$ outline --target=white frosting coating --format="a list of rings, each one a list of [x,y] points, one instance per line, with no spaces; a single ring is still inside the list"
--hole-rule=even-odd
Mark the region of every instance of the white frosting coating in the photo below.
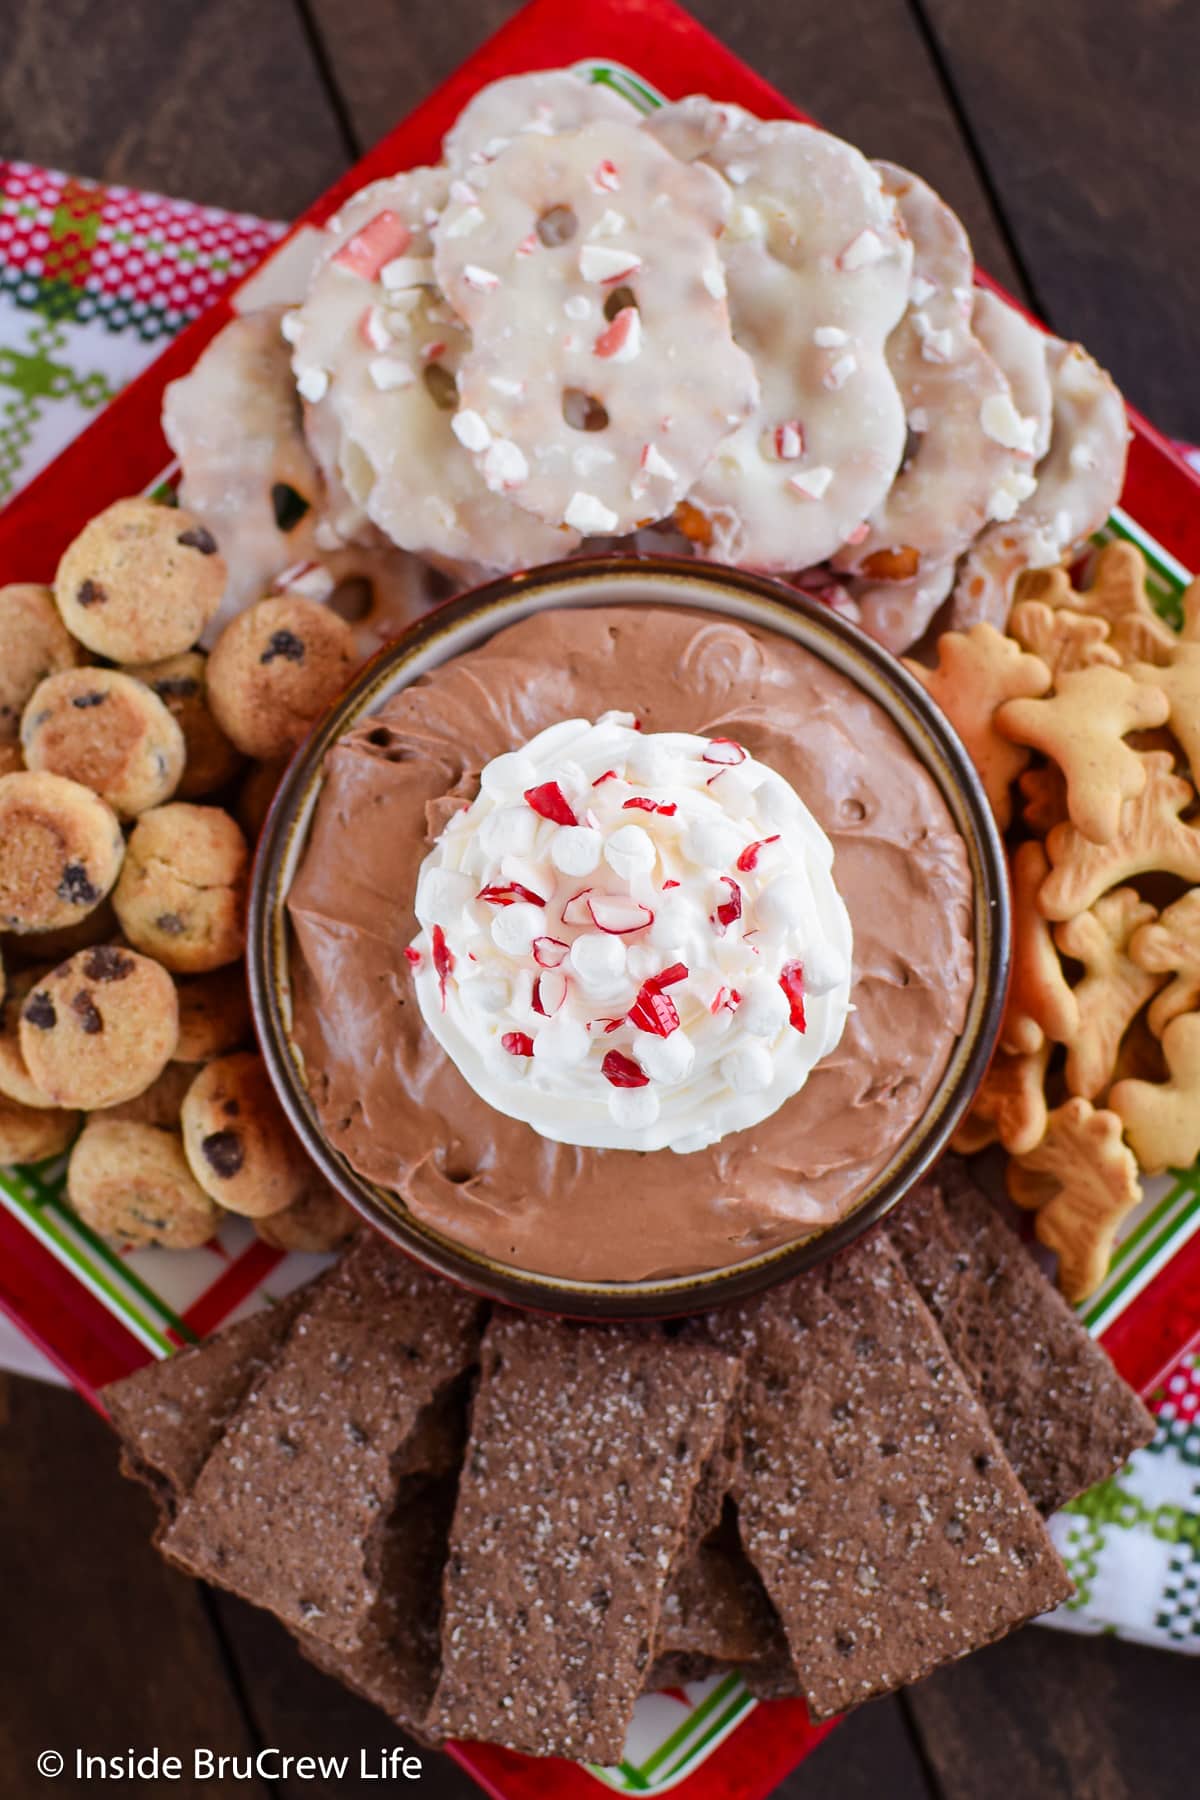
[[[408,953],[423,1019],[468,1083],[487,1103],[555,1141],[602,1148],[698,1150],[767,1117],[802,1087],[812,1068],[837,1045],[849,1010],[852,937],[849,918],[833,881],[831,843],[789,783],[730,741],[679,733],[641,734],[629,714],[607,714],[597,722],[567,719],[484,767],[478,799],[451,819],[419,871],[415,909],[421,929]]]
[[[453,172],[467,175],[493,160],[519,135],[546,135],[574,129],[600,118],[636,123],[637,115],[632,105],[605,84],[590,82],[566,69],[542,71],[505,78],[486,85],[473,96],[443,139],[444,160]]]

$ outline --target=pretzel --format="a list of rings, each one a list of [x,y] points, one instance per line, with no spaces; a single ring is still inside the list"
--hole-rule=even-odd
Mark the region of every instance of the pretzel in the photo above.
[[[948,556],[944,561],[928,564],[919,575],[900,581],[876,581],[866,578],[846,576],[842,585],[854,608],[854,619],[878,642],[898,655],[920,638],[953,586],[957,559]]]
[[[1049,1114],[1046,1135],[1034,1150],[1009,1162],[1005,1173],[1009,1195],[1016,1205],[1036,1212],[1034,1228],[1038,1241],[1059,1255],[1058,1281],[1067,1299],[1078,1304],[1097,1288],[1107,1272],[1118,1226],[1142,1197],[1134,1153],[1121,1141],[1122,1121],[1113,1110],[1097,1110],[1086,1100],[1074,1096]]]
[[[1134,888],[1124,887],[1102,896],[1089,910],[1054,927],[1053,938],[1061,954],[1083,964],[1084,976],[1072,989],[1078,1010],[1078,1027],[1067,1044],[1066,1079],[1069,1092],[1093,1101],[1112,1080],[1120,1044],[1136,1014],[1161,984],[1161,976],[1146,972],[1130,955],[1133,934],[1157,917],[1156,907],[1142,900]]]
[[[1002,627],[1009,614],[1018,577],[1027,569],[1053,566],[1106,521],[1122,489],[1129,431],[1123,402],[1110,377],[1078,346],[1048,336],[1044,348],[1053,396],[1053,422],[1049,450],[1036,469],[1037,488],[1020,506],[1012,522],[988,526],[964,559],[951,601],[948,623],[957,629],[984,619]]]
[[[1200,888],[1194,888],[1166,908],[1154,923],[1145,923],[1135,932],[1128,951],[1134,963],[1151,976],[1172,976],[1171,982],[1156,996],[1149,1010],[1148,1019],[1152,1031],[1160,1038],[1168,1025],[1177,1017],[1200,1009]]]
[[[1046,1038],[1068,1044],[1077,1037],[1080,1024],[1078,1001],[1066,981],[1056,951],[1050,929],[1037,901],[1049,866],[1041,843],[1030,839],[1018,847],[1011,861],[1013,929],[1012,972],[1001,1038],[1002,1047],[1011,1054],[1030,1055],[1040,1050]]]
[[[1039,463],[1049,449],[1052,427],[1053,397],[1045,350],[1046,334],[1041,327],[1031,322],[1014,306],[988,289],[978,288],[974,291],[971,319],[972,331],[1008,378],[1014,404],[1021,417],[1034,419],[1033,456]]]
[[[998,1049],[975,1097],[970,1112],[953,1136],[952,1147],[961,1154],[971,1155],[998,1141],[1009,1155],[1027,1154],[1040,1142],[1046,1130],[1047,1108],[1044,1089],[1052,1045],[1045,1037],[1040,1047],[1029,1055],[1017,1055]]]
[[[731,338],[725,279],[716,243],[729,213],[730,191],[711,168],[679,162],[646,132],[624,123],[598,122],[555,137],[520,137],[455,191],[434,231],[435,269],[440,286],[473,335],[458,372],[459,408],[453,425],[488,486],[554,526],[563,523],[587,535],[622,533],[672,512],[721,443],[755,411],[760,391],[751,358]]]
[[[1024,420],[1014,405],[1008,379],[970,329],[974,261],[969,241],[959,219],[925,183],[892,163],[875,163],[886,192],[894,196],[915,250],[908,308],[887,342],[887,360],[904,404],[909,431],[905,461],[883,500],[871,513],[865,538],[839,550],[832,560],[836,570],[876,579],[899,565],[907,579],[957,559],[990,519],[1009,519],[1032,490],[1037,419]],[[933,607],[909,631],[908,643],[921,634]]]
[[[1105,844],[1089,840],[1069,821],[1052,827],[1045,844],[1052,868],[1037,897],[1043,914],[1050,920],[1067,920],[1087,908],[1109,888],[1152,870],[1173,874],[1190,883],[1200,883],[1200,828],[1178,816],[1195,802],[1196,794],[1190,782],[1174,773],[1172,755],[1164,750],[1141,755],[1146,779],[1141,793],[1123,803],[1117,834]]]
[[[1161,1042],[1169,1079],[1159,1084],[1130,1079],[1116,1083],[1109,1096],[1109,1106],[1122,1120],[1127,1138],[1142,1168],[1153,1174],[1169,1167],[1190,1168],[1200,1153],[1200,1013],[1178,1016],[1163,1030]]]
[[[451,423],[457,403],[457,373],[469,346],[469,336],[434,285],[430,224],[449,198],[449,181],[442,169],[416,169],[361,190],[329,221],[306,301],[285,320],[299,392],[305,403],[308,435],[331,493],[341,496],[344,509],[364,515],[396,545],[458,568],[515,569],[569,553],[578,535],[542,523],[485,485]]]
[[[1022,599],[1014,606],[1007,625],[1007,633],[1031,653],[1040,656],[1050,669],[1054,677],[1099,664],[1117,668],[1121,661],[1120,652],[1108,641],[1109,629],[1105,619],[1085,615],[1066,606],[1052,606],[1035,599]]]
[[[904,408],[884,355],[887,338],[905,310],[912,256],[893,201],[883,193],[878,175],[859,152],[827,132],[793,122],[763,122],[695,96],[652,117],[645,127],[681,157],[702,157],[728,179],[736,197],[722,248],[735,340],[753,355],[762,389],[755,415],[724,444],[680,508],[680,522],[701,556],[791,572],[822,562],[857,530],[886,493],[901,462],[905,440]]]
[[[938,663],[932,671],[906,658],[905,667],[921,682],[955,727],[983,784],[1000,828],[1006,829],[1012,818],[1011,784],[1029,760],[1029,752],[1000,734],[994,722],[998,707],[1011,700],[1041,696],[1050,687],[1050,671],[1040,659],[1025,653],[989,625],[982,624],[965,633],[944,633],[938,640]]]
[[[1139,795],[1146,784],[1145,760],[1122,741],[1127,733],[1163,724],[1170,706],[1161,688],[1140,683],[1121,670],[1097,665],[1059,675],[1054,695],[1007,701],[995,714],[996,729],[1014,742],[1040,751],[1057,764],[1066,778],[1068,815],[1080,832],[1095,843],[1108,843],[1118,834],[1122,803]]]
[[[606,83],[586,80],[569,70],[550,70],[500,79],[481,88],[466,105],[443,140],[443,159],[452,172],[468,176],[481,165],[493,160],[516,138],[525,134],[548,136],[600,120],[637,121],[635,108]]]

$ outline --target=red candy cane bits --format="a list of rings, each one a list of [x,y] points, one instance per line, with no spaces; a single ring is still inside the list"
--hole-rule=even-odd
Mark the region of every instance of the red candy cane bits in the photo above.
[[[435,924],[432,929],[432,957],[439,984],[439,991],[442,1010],[446,1011],[446,983],[455,966],[455,958],[446,941],[442,926]]]
[[[804,1001],[804,975],[802,963],[798,961],[792,961],[784,965],[779,978],[779,984],[788,1000],[790,1008],[790,1025],[800,1033],[806,1032],[807,1025]]]
[[[635,1060],[616,1050],[610,1050],[603,1059],[602,1072],[606,1080],[616,1088],[639,1088],[649,1084],[649,1077]]]
[[[524,797],[527,804],[539,815],[560,825],[575,826],[578,822],[576,815],[557,782],[550,781],[525,790]]]

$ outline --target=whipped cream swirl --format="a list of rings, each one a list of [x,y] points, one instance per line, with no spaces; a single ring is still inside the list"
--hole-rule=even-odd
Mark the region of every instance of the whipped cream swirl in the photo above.
[[[479,796],[451,819],[420,868],[415,901],[420,932],[407,950],[423,1020],[468,1083],[486,1103],[557,1142],[597,1148],[698,1151],[767,1117],[802,1087],[812,1068],[838,1044],[849,1009],[852,938],[849,916],[833,882],[831,843],[790,784],[731,740],[680,733],[642,733],[631,714],[609,712],[596,721],[565,719],[482,769]]]

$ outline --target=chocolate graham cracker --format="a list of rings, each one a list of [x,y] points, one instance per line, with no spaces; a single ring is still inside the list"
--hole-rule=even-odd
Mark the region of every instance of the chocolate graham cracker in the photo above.
[[[305,1289],[224,1329],[203,1343],[183,1350],[103,1389],[101,1396],[123,1444],[122,1470],[151,1489],[166,1521],[171,1519],[251,1385],[275,1358],[305,1300]]]
[[[731,1508],[716,1532],[704,1540],[674,1573],[662,1605],[656,1656],[680,1655],[707,1656],[718,1662],[735,1664],[756,1659],[779,1634],[779,1622],[760,1580],[741,1547],[734,1515]]]
[[[1059,1603],[1073,1591],[1043,1523],[1007,1462],[975,1392],[957,1368],[937,1327],[887,1241],[877,1234],[744,1310],[726,1329],[752,1326],[754,1340],[744,1389],[744,1463],[736,1494],[742,1540],[781,1618],[800,1687],[818,1721],[912,1681]]]
[[[962,1160],[948,1157],[890,1216],[885,1229],[909,1276],[934,1315],[955,1359],[976,1387],[1004,1451],[1035,1505],[1047,1515],[1122,1466],[1130,1454],[1153,1438],[1154,1421],[985,1194],[973,1183]]]
[[[182,1567],[276,1613],[283,1622],[341,1650],[356,1650],[379,1588],[384,1529],[397,1493],[396,1459],[439,1390],[459,1377],[475,1356],[481,1309],[479,1303],[420,1271],[378,1239],[358,1241],[319,1287],[292,1327],[285,1352],[252,1389],[204,1465],[162,1542],[163,1552]]]
[[[429,1722],[440,1734],[497,1742],[515,1749],[608,1764],[620,1759],[634,1703],[649,1671],[667,1579],[679,1552],[702,1471],[722,1437],[741,1357],[713,1345],[649,1328],[581,1326],[508,1314],[494,1317],[483,1340],[482,1366],[446,1566],[442,1632],[443,1668]]]

